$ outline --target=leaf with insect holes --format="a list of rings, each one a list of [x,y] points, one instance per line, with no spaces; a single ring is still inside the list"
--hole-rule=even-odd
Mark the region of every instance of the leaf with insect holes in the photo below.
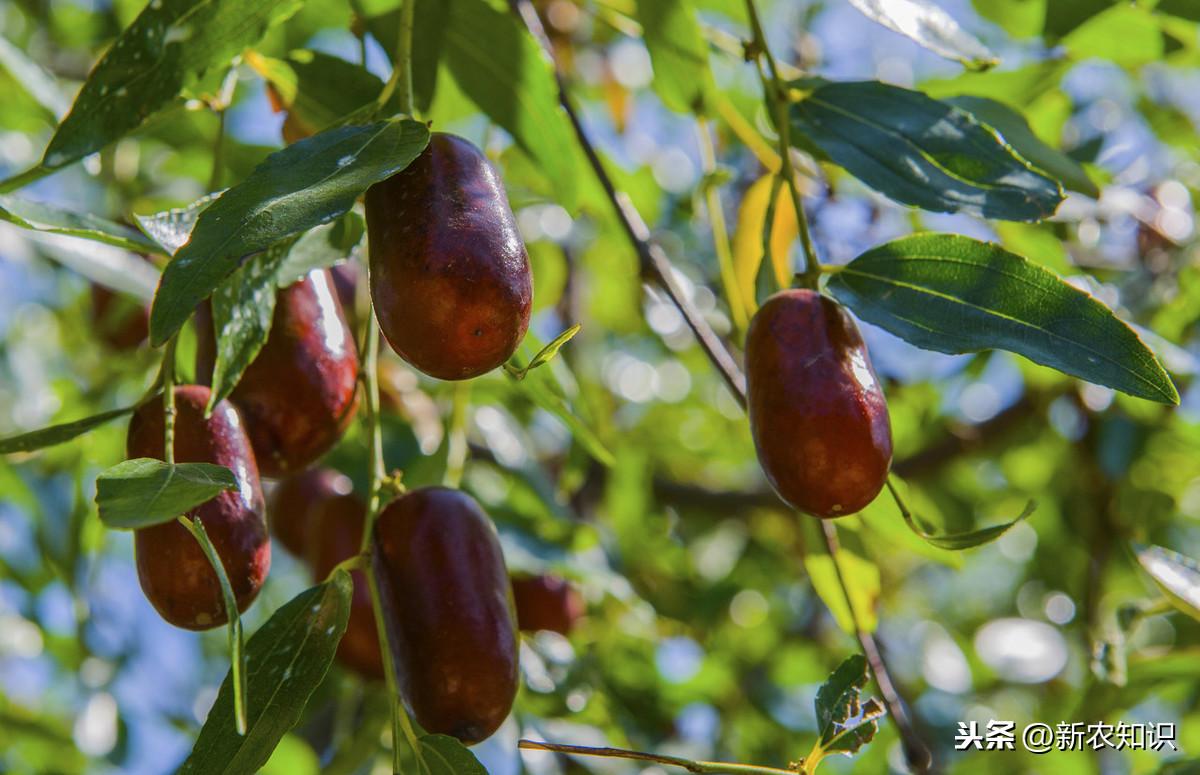
[[[238,484],[235,474],[227,467],[206,463],[184,463],[170,464],[150,458],[137,458],[122,462],[105,470],[97,478],[96,501],[101,521],[109,528],[124,529],[142,528],[171,521],[227,490],[237,489]]]
[[[1159,546],[1148,546],[1135,544],[1133,548],[1139,564],[1176,608],[1194,619],[1200,620],[1200,563],[1191,558]]]
[[[1037,222],[1052,215],[1065,197],[1059,184],[1015,153],[992,129],[967,112],[918,92],[874,81],[834,82],[813,78],[792,83],[797,96],[790,109],[793,143],[828,157],[864,183],[900,203],[935,212],[958,212],[994,219]]]
[[[91,214],[73,212],[50,205],[11,195],[0,194],[0,219],[29,230],[71,236],[103,243],[139,252],[160,252],[157,245],[132,228]]]
[[[112,420],[133,412],[136,406],[129,406],[73,421],[52,426],[6,438],[0,440],[0,454],[9,454],[21,452],[29,452],[69,441],[94,429]]]
[[[832,753],[853,754],[872,739],[878,730],[878,718],[886,713],[883,707],[874,697],[860,702],[860,693],[869,680],[866,658],[857,654],[848,658],[835,670],[818,690],[815,700],[815,706],[820,736],[816,747],[821,755]]]
[[[228,190],[199,215],[187,244],[180,248],[164,272],[152,310],[150,323],[152,344],[161,345],[181,328],[196,307],[234,270],[243,257],[265,249],[286,238],[341,217],[370,186],[403,170],[427,146],[430,130],[423,124],[407,119],[391,119],[367,125],[338,127],[307,138],[271,155],[244,180]]]
[[[999,246],[958,235],[926,233],[901,238],[870,249],[836,272],[826,289],[860,317],[924,349],[958,354],[993,349],[1008,350],[1074,377],[1159,403],[1178,404],[1178,393],[1162,365],[1138,335],[1099,301],[1042,267]]]
[[[298,722],[311,695],[325,677],[348,622],[353,585],[350,575],[343,570],[335,570],[329,580],[306,590],[278,609],[246,643],[248,730],[244,736],[237,733],[235,725],[232,682],[228,674],[189,756],[178,771],[179,775],[250,775],[259,771],[285,734]]]
[[[850,0],[851,5],[873,21],[911,39],[923,47],[947,59],[958,61],[969,69],[984,70],[996,65],[999,61],[991,51],[974,36],[962,29],[946,11],[929,0]]]
[[[175,100],[184,89],[196,83],[211,68],[224,65],[260,38],[271,27],[295,13],[303,5],[302,0],[151,0],[96,64],[46,149],[41,166],[56,169],[100,150],[140,126],[149,117]]]

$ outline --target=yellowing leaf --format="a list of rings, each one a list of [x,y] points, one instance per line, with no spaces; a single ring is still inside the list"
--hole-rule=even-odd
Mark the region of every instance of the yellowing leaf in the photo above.
[[[740,206],[733,241],[734,266],[738,289],[746,309],[752,314],[758,307],[756,296],[757,279],[764,256],[764,225],[774,180],[774,175],[765,175],[747,189]],[[790,257],[791,246],[798,235],[798,225],[786,185],[781,185],[777,194],[771,238],[771,263],[776,287],[783,288],[788,286],[793,272]]]

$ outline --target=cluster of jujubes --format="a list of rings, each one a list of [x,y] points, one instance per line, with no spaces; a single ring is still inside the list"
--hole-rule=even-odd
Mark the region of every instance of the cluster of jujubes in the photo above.
[[[856,513],[869,504],[884,486],[891,463],[892,441],[886,401],[857,327],[845,308],[812,290],[792,289],[775,294],[756,312],[747,334],[746,353],[750,424],[760,463],[775,491],[794,508],[822,518]]]

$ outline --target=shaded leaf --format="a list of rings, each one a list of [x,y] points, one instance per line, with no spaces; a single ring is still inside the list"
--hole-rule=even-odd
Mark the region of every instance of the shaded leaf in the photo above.
[[[850,0],[851,4],[870,19],[913,40],[923,47],[945,58],[958,61],[970,69],[988,69],[999,62],[994,54],[975,37],[961,28],[947,12],[929,0]]]
[[[96,498],[101,521],[110,528],[127,529],[143,528],[173,520],[225,491],[237,488],[237,481],[232,471],[226,467],[207,463],[186,463],[170,464],[150,458],[138,458],[121,462],[98,475]]]
[[[881,327],[919,347],[947,353],[961,353],[992,349],[1005,349],[1075,377],[1160,403],[1178,404],[1178,394],[1167,373],[1136,333],[1096,299],[1041,267],[994,244],[958,235],[923,233],[899,239],[871,249],[848,264],[829,281],[828,290],[863,319]]]
[[[86,213],[77,213],[61,209],[55,206],[25,199],[16,196],[0,194],[0,219],[26,229],[42,232],[72,236],[112,245],[137,252],[160,252],[158,246],[133,228]]]
[[[28,452],[66,442],[90,431],[95,428],[112,420],[133,412],[136,407],[130,406],[102,413],[86,418],[52,426],[6,438],[0,440],[0,454],[10,454],[20,452]]]
[[[428,769],[428,775],[487,775],[487,771],[479,762],[471,751],[455,738],[445,735],[426,735],[420,738],[422,757]]]
[[[936,212],[960,212],[994,219],[1028,221],[1041,220],[1053,214],[1064,196],[1058,183],[1032,167],[999,138],[993,129],[978,122],[970,113],[917,92],[873,81],[833,83],[814,78],[793,84],[804,93],[791,107],[790,116],[797,142],[806,137],[821,152],[868,185],[898,202]]]
[[[293,243],[275,270],[275,279],[277,287],[282,289],[296,282],[314,270],[328,268],[347,258],[361,241],[365,233],[364,219],[355,212],[349,212],[334,223],[311,229]]]
[[[197,303],[205,299],[236,266],[242,257],[264,249],[287,237],[342,216],[368,187],[404,169],[427,145],[429,133],[426,126],[408,119],[394,119],[363,126],[339,127],[308,138],[270,155],[249,177],[226,192],[200,214],[187,244],[179,250],[164,272],[151,314],[151,338],[154,345],[162,344],[185,323]]]
[[[877,729],[876,719],[883,714],[883,708],[873,699],[860,703],[860,693],[869,680],[866,657],[856,654],[848,658],[835,670],[818,690],[814,702],[818,724],[819,736],[818,745],[823,752],[852,753],[869,741]],[[855,734],[855,730],[865,726],[867,730],[865,734]]]
[[[287,18],[302,6],[302,0],[157,0],[150,2],[93,68],[69,112],[48,145],[42,163],[45,168],[59,168],[97,151],[140,126],[150,116],[173,101],[186,88],[197,82],[210,68],[226,64],[248,46],[257,41],[271,26]]]
[[[917,535],[929,543],[940,548],[953,551],[959,551],[987,544],[997,539],[1018,523],[1028,518],[1036,510],[1036,502],[1031,500],[1017,517],[1011,521],[1004,523],[966,532],[937,534],[928,531],[917,523],[910,512],[902,508],[901,513],[909,528]]]
[[[235,727],[231,678],[227,676],[189,757],[179,770],[179,774],[219,773],[223,775],[250,775],[261,768],[285,734],[297,723],[311,695],[327,673],[348,621],[352,588],[350,574],[337,569],[327,581],[304,591],[276,611],[246,644],[247,680],[249,703],[249,727],[246,736],[238,736]]]
[[[1195,619],[1200,620],[1200,563],[1191,558],[1159,546],[1134,545],[1134,550],[1137,561],[1177,609]]]
[[[1099,197],[1100,191],[1079,162],[1062,152],[1041,141],[1032,131],[1023,115],[1003,103],[983,97],[961,96],[951,98],[946,101],[970,113],[999,132],[1001,138],[1028,161],[1060,181],[1068,188],[1095,198]]]
[[[644,40],[650,55],[654,74],[652,85],[665,104],[672,110],[683,113],[694,112],[703,113],[705,97],[713,85],[708,60],[708,44],[704,38],[689,0],[637,0],[636,17],[642,25]]]

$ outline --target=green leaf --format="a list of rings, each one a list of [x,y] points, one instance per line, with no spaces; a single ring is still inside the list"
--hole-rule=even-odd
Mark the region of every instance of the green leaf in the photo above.
[[[837,567],[827,553],[806,554],[804,558],[805,570],[814,589],[843,631],[852,634],[859,630],[873,632],[878,624],[875,606],[881,591],[880,569],[872,562],[843,547],[837,552]],[[853,606],[853,611],[847,607],[847,593]],[[821,539],[814,537],[813,546]]]
[[[55,121],[69,109],[69,103],[55,79],[25,53],[5,38],[0,38],[0,64],[12,77],[46,112]]]
[[[902,517],[913,532],[929,543],[940,548],[952,551],[959,551],[987,544],[997,539],[1018,523],[1028,518],[1036,510],[1036,502],[1031,500],[1017,517],[1011,521],[1004,523],[966,532],[937,534],[930,532],[916,522],[912,514],[906,509],[901,509]]]
[[[1163,57],[1163,37],[1159,24],[1148,9],[1127,4],[1119,4],[1090,18],[1063,38],[1062,44],[1074,59],[1105,59],[1122,66],[1134,67],[1157,61]]]
[[[207,463],[186,463],[170,464],[150,458],[138,458],[122,462],[103,471],[97,479],[96,501],[101,521],[108,527],[118,529],[136,529],[171,521],[225,491],[236,489],[238,484],[234,473],[226,467]]]
[[[896,240],[868,250],[834,275],[828,285],[829,292],[863,319],[881,327],[919,347],[946,353],[962,353],[993,349],[1005,349],[1075,377],[1156,402],[1178,404],[1178,394],[1166,372],[1137,334],[1097,300],[1041,267],[994,244],[957,235],[924,233]]]
[[[945,101],[970,113],[982,122],[997,130],[1003,141],[1007,143],[1025,159],[1063,183],[1065,187],[1096,199],[1101,192],[1078,161],[1041,141],[1032,131],[1024,116],[1009,106],[997,101],[982,97],[968,96],[952,97]]]
[[[403,170],[428,144],[428,127],[409,119],[394,119],[363,126],[337,127],[301,141],[269,156],[248,178],[227,191],[200,214],[187,244],[179,250],[164,272],[151,313],[152,344],[161,345],[185,323],[197,303],[205,299],[236,266],[243,256],[263,250],[287,237],[331,221],[345,213],[368,187]]]
[[[428,775],[487,775],[487,771],[472,753],[458,739],[445,735],[426,735],[420,738],[423,759],[429,770]]]
[[[575,324],[561,333],[545,346],[539,350],[527,366],[521,367],[514,365],[510,362],[505,364],[505,371],[520,382],[530,371],[546,364],[556,356],[563,346],[576,336],[582,328],[582,324]]]
[[[267,81],[281,108],[288,111],[290,121],[296,122],[296,128],[309,135],[325,130],[356,110],[376,100],[385,85],[380,79],[362,66],[323,52],[304,49],[291,52],[284,60],[268,58],[252,52],[246,62]],[[385,112],[389,114],[399,112],[398,98],[392,98]]]
[[[189,239],[193,228],[201,213],[221,196],[221,191],[203,197],[182,208],[176,208],[146,216],[133,215],[140,229],[169,255],[176,253]]]
[[[665,104],[674,111],[684,113],[703,113],[705,98],[713,86],[708,59],[708,45],[702,33],[689,0],[638,0],[636,17],[642,26],[645,43],[649,52],[654,73],[652,85]]]
[[[310,696],[326,675],[348,621],[352,588],[350,574],[337,569],[328,581],[304,591],[276,611],[246,644],[248,672],[249,726],[246,736],[237,735],[233,711],[233,691],[228,674],[189,757],[178,771],[181,775],[208,773],[226,775],[252,775],[266,763],[281,739],[298,722]]]
[[[531,157],[555,186],[560,203],[572,211],[578,199],[575,137],[561,108],[552,64],[538,44],[513,14],[499,11],[485,0],[445,0],[441,3],[418,3],[416,25],[420,31],[414,45],[422,45],[440,19],[441,57],[460,89],[482,112],[511,135],[518,146]],[[394,54],[398,14],[390,14],[375,20],[371,30],[390,54]],[[447,9],[422,8],[431,5],[446,5]],[[436,46],[436,36],[428,44]]]
[[[25,199],[16,196],[0,194],[0,219],[26,229],[48,233],[72,236],[112,245],[138,252],[161,252],[156,244],[145,237],[133,228],[86,213],[77,213],[60,209],[54,206]]]
[[[0,439],[0,454],[9,454],[21,452],[28,452],[66,442],[86,433],[99,426],[117,418],[131,413],[137,407],[129,406],[66,423],[51,426],[34,431]]]
[[[850,0],[851,4],[870,19],[913,40],[923,47],[947,59],[958,61],[969,69],[980,70],[987,69],[997,64],[999,59],[975,37],[961,28],[945,10],[928,0]]]
[[[301,7],[303,0],[159,0],[150,2],[128,28],[115,41],[89,75],[71,109],[47,147],[42,163],[44,168],[59,168],[99,150],[140,126],[150,116],[173,101],[186,88],[196,83],[210,68],[224,65],[263,35],[273,25],[285,19]]]
[[[435,96],[439,69],[445,40],[445,33],[453,0],[413,0],[415,4],[412,40],[412,69],[413,95],[417,109],[423,114],[429,113]],[[390,56],[394,56],[399,35],[400,9],[367,19],[367,28]]]
[[[274,272],[277,288],[286,288],[316,269],[328,268],[347,258],[361,241],[365,233],[365,225],[362,217],[353,211],[347,213],[336,222],[311,229],[293,243]]]
[[[1138,562],[1155,583],[1177,609],[1195,619],[1200,620],[1200,564],[1191,558],[1158,546],[1134,545],[1134,551]]]
[[[980,124],[971,114],[918,92],[871,81],[838,83],[811,78],[794,84],[804,95],[791,106],[790,116],[797,142],[805,137],[823,153],[860,180],[898,202],[936,212],[959,212],[1001,220],[1036,221],[1052,215],[1064,197],[1060,185],[1034,168],[1004,143],[990,127]]]
[[[286,241],[252,257],[219,286],[212,296],[212,322],[217,346],[212,378],[212,388],[206,412],[210,414],[219,402],[229,396],[245,371],[267,341],[271,328],[276,302],[276,273],[279,265],[295,240]]]
[[[819,739],[816,748],[822,753],[839,753],[852,754],[873,738],[878,729],[877,719],[885,713],[883,707],[873,698],[860,703],[860,693],[869,680],[865,656],[856,654],[848,658],[836,669],[819,689],[814,702],[818,721]]]
[[[998,25],[1011,35],[1018,38],[1027,38],[1040,34],[1046,14],[1046,0],[973,0],[972,6],[980,16]]]

